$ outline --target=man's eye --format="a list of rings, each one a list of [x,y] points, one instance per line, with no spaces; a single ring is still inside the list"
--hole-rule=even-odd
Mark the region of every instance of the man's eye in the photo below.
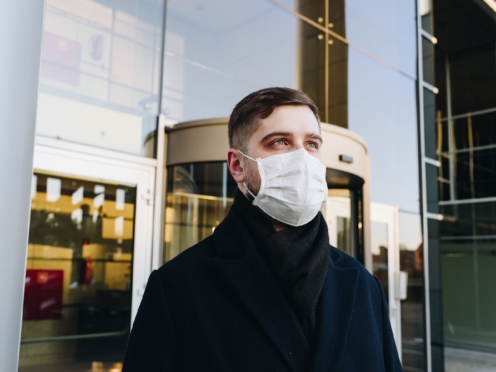
[[[284,140],[280,139],[278,140],[277,140],[273,143],[276,145],[283,145],[285,144]]]
[[[318,147],[319,146],[315,143],[313,142],[309,142],[311,143],[308,143],[308,145],[310,148],[317,149]]]

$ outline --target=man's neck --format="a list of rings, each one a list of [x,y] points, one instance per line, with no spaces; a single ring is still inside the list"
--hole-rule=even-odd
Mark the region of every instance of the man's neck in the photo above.
[[[262,213],[269,221],[272,225],[275,230],[277,231],[281,231],[286,229],[290,227],[290,226],[273,218],[265,213],[264,211],[257,207]],[[252,203],[253,202],[253,198],[247,191],[240,188],[240,190],[245,197]]]

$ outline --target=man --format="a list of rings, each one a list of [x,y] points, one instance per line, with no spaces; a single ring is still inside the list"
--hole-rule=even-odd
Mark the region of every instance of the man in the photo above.
[[[391,331],[385,299],[379,282],[356,260],[330,245],[326,222],[320,212],[327,198],[327,188],[321,154],[322,141],[317,107],[303,92],[286,88],[268,88],[250,94],[234,108],[229,121],[229,136],[228,167],[239,188],[228,216],[215,230],[214,234],[181,254],[151,274],[131,334],[124,363],[124,372],[181,371],[402,371]]]

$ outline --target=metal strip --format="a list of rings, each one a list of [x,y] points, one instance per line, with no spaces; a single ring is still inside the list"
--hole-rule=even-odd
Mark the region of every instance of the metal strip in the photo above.
[[[428,237],[427,204],[426,175],[426,163],[420,160],[421,191],[422,213],[423,251],[424,290],[425,342],[426,362],[427,372],[432,372],[431,330],[430,308],[429,277],[429,249],[427,235]],[[420,156],[421,160],[425,158],[425,139],[424,116],[424,95],[423,68],[422,47],[421,42],[422,34],[420,1],[416,1],[417,19],[417,53],[418,63],[417,65],[418,83],[419,130]]]
[[[442,221],[444,218],[445,217],[441,214],[439,214],[427,212],[425,214],[428,219],[432,219]]]
[[[423,81],[422,84],[423,87],[431,91],[435,94],[437,94],[439,93],[439,89],[436,87],[430,84],[425,81]]]
[[[129,328],[124,329],[124,330],[116,332],[96,333],[92,334],[76,335],[62,336],[42,338],[28,339],[21,340],[21,344],[28,344],[48,342],[54,342],[72,340],[86,339],[103,338],[121,336],[126,334],[129,330]]]
[[[458,149],[451,152],[454,154],[469,152],[474,151],[479,151],[488,150],[496,148],[496,144],[494,145],[478,146],[470,148],[462,149]],[[444,152],[440,154],[445,154],[449,155],[451,153],[449,152]]]
[[[159,268],[163,262],[164,223],[165,205],[165,194],[166,190],[165,173],[166,156],[165,151],[166,146],[165,143],[166,135],[165,130],[166,124],[166,120],[165,116],[161,114],[158,118],[156,141],[156,149],[157,165],[155,175],[154,200],[153,225],[152,250],[151,259],[151,269],[154,270]]]
[[[440,200],[439,205],[449,205],[468,204],[477,203],[492,202],[496,202],[496,197],[487,197],[485,198],[464,199],[460,200],[441,201]]]
[[[429,40],[432,44],[437,44],[438,40],[438,39],[423,29],[421,29],[421,35],[425,38]]]
[[[441,162],[437,160],[432,159],[428,157],[424,157],[424,161],[429,164],[434,166],[439,167],[441,166]]]
[[[469,112],[465,114],[456,115],[443,118],[436,120],[439,122],[443,122],[451,120],[455,120],[464,118],[477,116],[496,112],[496,108],[490,108],[492,109],[478,110],[480,111]],[[447,84],[448,86],[449,82],[448,80]],[[450,91],[446,92],[450,94]],[[450,109],[449,112],[451,111]]]

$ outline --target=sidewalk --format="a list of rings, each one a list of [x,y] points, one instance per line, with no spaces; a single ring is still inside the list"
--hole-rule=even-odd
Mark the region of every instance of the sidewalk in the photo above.
[[[496,372],[496,354],[455,348],[445,347],[444,351],[445,353],[445,372]]]

